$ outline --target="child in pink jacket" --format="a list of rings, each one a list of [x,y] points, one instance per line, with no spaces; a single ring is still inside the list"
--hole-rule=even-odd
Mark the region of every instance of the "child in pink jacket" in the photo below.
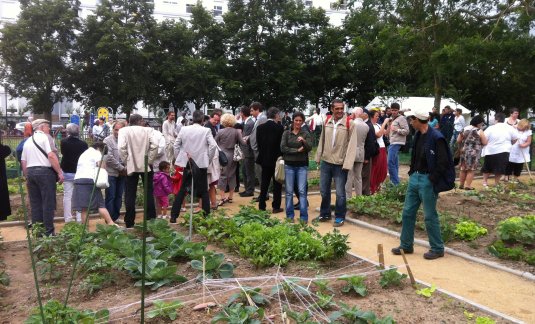
[[[172,191],[172,181],[169,173],[170,171],[170,163],[166,161],[161,161],[158,167],[160,169],[154,174],[153,179],[153,191],[155,198],[156,208],[156,212],[159,218],[167,218],[167,210],[169,206],[169,200],[168,196]]]

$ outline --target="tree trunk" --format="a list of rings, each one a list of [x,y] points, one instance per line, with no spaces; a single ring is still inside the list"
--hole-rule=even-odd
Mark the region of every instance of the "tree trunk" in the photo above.
[[[434,79],[434,107],[437,108],[438,111],[440,111],[440,106],[442,93],[441,82],[441,78],[439,74],[435,72]]]

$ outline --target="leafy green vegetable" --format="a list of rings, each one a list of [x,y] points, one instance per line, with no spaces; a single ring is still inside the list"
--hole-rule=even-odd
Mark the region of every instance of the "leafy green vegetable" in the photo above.
[[[430,298],[436,290],[436,286],[433,284],[432,283],[431,287],[422,288],[422,289],[416,291],[417,294],[423,296],[427,298]]]
[[[45,320],[45,324],[66,323],[103,323],[108,322],[109,316],[109,311],[106,309],[95,312],[88,310],[79,311],[79,310],[69,307],[70,306],[64,307],[64,305],[58,301],[54,300],[49,300],[43,307],[43,311]],[[32,315],[24,322],[27,324],[43,324],[39,308],[35,308],[32,313]]]
[[[256,324],[260,324],[262,319],[264,318],[264,309],[253,306],[245,306],[240,303],[224,306],[223,310],[216,314],[210,323],[226,322],[231,323]]]
[[[457,223],[455,227],[455,235],[460,239],[466,241],[472,241],[488,233],[488,230],[480,225],[473,221],[462,221]]]
[[[177,319],[178,315],[178,309],[184,305],[179,301],[166,302],[158,300],[153,301],[154,309],[148,312],[147,315],[148,318],[151,319],[155,318],[168,319],[173,321]]]
[[[362,276],[344,276],[337,279],[339,280],[346,281],[347,284],[343,287],[342,288],[342,292],[347,293],[351,293],[349,292],[353,291],[358,295],[363,297],[367,295],[368,293],[367,288],[365,282],[366,277]]]
[[[380,273],[381,278],[379,282],[382,288],[386,288],[394,286],[399,286],[401,285],[403,280],[407,278],[407,274],[402,274],[397,271],[397,267],[393,266],[388,270],[384,271]]]

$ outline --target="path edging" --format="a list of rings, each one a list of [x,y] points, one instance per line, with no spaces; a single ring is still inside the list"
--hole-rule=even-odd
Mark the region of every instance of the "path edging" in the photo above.
[[[479,309],[485,313],[491,315],[519,324],[523,324],[524,322],[501,312],[488,307],[461,296],[453,293],[441,288],[437,287],[437,291],[456,299],[466,303],[474,307]],[[375,265],[375,266],[379,266],[379,263],[375,261],[358,255],[348,250],[347,254],[354,257],[358,258]],[[428,287],[432,287],[429,283],[416,279],[416,282],[422,285]]]
[[[457,256],[472,262],[478,263],[492,268],[498,270],[506,272],[520,277],[535,282],[535,275],[528,272],[516,270],[503,265],[499,264],[495,262],[472,256],[466,253],[458,251],[452,248],[445,247],[445,252],[449,254]],[[350,218],[346,218],[346,222],[362,227],[376,231],[396,237],[400,237],[400,233],[375,225],[362,221]],[[427,241],[420,239],[415,239],[415,243],[421,246],[430,247],[429,243]]]

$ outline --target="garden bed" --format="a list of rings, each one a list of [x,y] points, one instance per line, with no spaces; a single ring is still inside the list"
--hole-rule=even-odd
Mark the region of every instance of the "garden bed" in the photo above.
[[[455,190],[441,194],[437,203],[437,209],[441,217],[442,234],[447,246],[474,256],[502,264],[511,268],[535,274],[535,259],[528,259],[532,252],[535,239],[535,228],[531,228],[531,237],[533,241],[528,241],[523,244],[518,244],[514,239],[504,243],[506,247],[523,249],[524,255],[517,257],[515,261],[506,256],[499,258],[496,252],[491,253],[491,246],[500,239],[499,225],[514,216],[520,216],[524,217],[535,214],[535,184],[531,184],[511,185],[505,186],[498,190],[493,188],[488,190],[474,191]],[[406,186],[402,185],[399,189],[390,188],[384,191],[385,195],[377,197],[364,197],[358,198],[352,203],[348,203],[348,210],[352,211],[351,217],[376,225],[400,232],[401,228],[401,213],[403,206],[403,197]],[[455,233],[456,225],[463,221],[471,221],[486,229],[488,233],[475,237],[462,237]],[[423,222],[423,215],[420,208],[417,223],[415,237],[427,240],[427,236]]]
[[[281,309],[292,308],[285,313],[296,316],[292,311],[303,314],[307,308],[314,317],[309,318],[309,322],[326,322],[328,316],[345,308],[346,313],[371,318],[372,314],[387,324],[389,315],[398,323],[433,322],[440,321],[446,323],[474,322],[477,316],[485,316],[471,306],[436,292],[429,298],[418,295],[405,278],[398,287],[381,288],[381,272],[372,265],[347,255],[340,258],[332,258],[329,252],[321,256],[325,261],[316,260],[288,261],[285,267],[270,265],[259,267],[243,257],[246,251],[234,252],[237,248],[225,249],[222,245],[230,246],[229,241],[222,238],[229,233],[227,226],[224,232],[214,233],[216,227],[196,221],[196,227],[201,230],[210,228],[213,241],[205,250],[224,254],[224,262],[234,264],[233,279],[209,280],[202,284],[193,279],[200,275],[190,260],[176,259],[171,263],[177,267],[175,272],[188,279],[186,283],[168,283],[153,291],[147,288],[147,312],[157,310],[154,300],[163,300],[168,303],[179,299],[183,305],[178,311],[176,322],[209,323],[228,301],[243,287],[262,287],[259,294],[248,292],[252,299],[259,302],[262,296],[271,302],[267,306],[260,305],[268,319],[261,321],[281,323]],[[99,268],[99,263],[106,262],[96,258],[91,265],[98,268],[93,272],[80,272],[75,279],[69,306],[79,309],[109,309],[111,320],[127,323],[139,323],[140,289],[133,286],[136,281],[127,272],[117,269]],[[27,245],[21,242],[5,243],[5,249],[0,251],[0,255],[5,261],[12,283],[2,291],[0,315],[4,322],[22,322],[27,319],[37,302]],[[65,297],[70,265],[59,264],[50,271],[40,273],[41,296],[45,302],[51,299],[63,301]],[[91,292],[91,286],[87,285],[87,276],[98,271],[109,274],[114,279],[101,287],[97,287]],[[364,294],[355,280],[348,294],[342,292],[348,281],[347,276],[363,276],[367,291],[366,296],[359,296],[357,292]],[[329,309],[319,310],[315,304],[320,302],[319,294],[334,295],[332,301],[337,303]],[[37,241],[36,253],[41,259],[51,256],[44,251],[59,245],[43,245],[43,241]],[[217,305],[209,311],[193,311],[192,307],[204,301],[216,301]],[[115,239],[99,245],[103,248],[123,247],[128,250],[128,242]],[[112,228],[102,226],[100,230],[100,237],[119,237]],[[157,235],[147,240],[157,246],[164,235]],[[202,242],[207,239],[197,233],[193,238],[193,242]],[[174,227],[184,236],[188,229],[179,225]],[[162,220],[158,220],[159,225],[151,228],[164,228]],[[325,283],[317,282],[318,277],[326,278]],[[280,223],[272,226],[298,226]],[[131,239],[139,239],[139,230]],[[339,317],[338,322],[350,322]],[[234,306],[228,313],[240,306]],[[87,241],[85,245],[90,245],[92,241]],[[67,250],[73,248],[66,244]],[[357,312],[355,306],[362,312]]]

